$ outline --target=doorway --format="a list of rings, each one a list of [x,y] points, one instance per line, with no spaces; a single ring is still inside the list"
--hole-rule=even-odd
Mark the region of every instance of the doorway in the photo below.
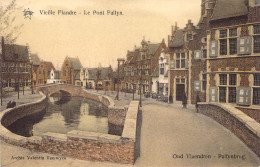
[[[183,84],[176,84],[176,101],[182,101],[184,96],[185,90],[185,85]]]

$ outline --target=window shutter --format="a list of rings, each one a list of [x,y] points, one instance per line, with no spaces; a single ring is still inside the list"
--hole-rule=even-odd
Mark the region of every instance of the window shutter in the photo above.
[[[185,59],[185,69],[189,69],[189,59]]]
[[[194,91],[196,92],[200,92],[201,90],[201,81],[194,81]]]
[[[218,100],[218,92],[217,94],[218,88],[216,87],[210,87],[209,90],[210,102],[217,102]]]
[[[202,57],[202,51],[200,50],[195,50],[194,53],[194,59],[201,59]]]
[[[236,103],[239,105],[243,105],[247,106],[251,104],[251,88],[249,87],[238,87],[237,90],[237,96]]]
[[[218,41],[216,40],[214,40],[210,42],[210,57],[217,57],[218,55]]]
[[[175,61],[174,60],[170,60],[170,69],[175,69]]]
[[[242,37],[238,38],[237,42],[238,54],[240,55],[244,55],[251,54],[252,38],[251,36],[246,36],[248,37]]]

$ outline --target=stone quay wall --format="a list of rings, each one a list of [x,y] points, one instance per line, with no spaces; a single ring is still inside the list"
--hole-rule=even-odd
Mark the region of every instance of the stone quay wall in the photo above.
[[[260,109],[249,108],[245,107],[235,107],[238,109],[245,113],[245,114],[249,116],[255,120],[259,123],[260,123]]]
[[[44,107],[47,100],[46,96],[50,95],[46,89],[43,91],[43,98],[39,101],[15,107],[15,108],[4,110],[0,115],[1,124],[0,127],[0,139],[8,143],[29,149],[52,154],[66,156],[83,160],[102,161],[107,161],[117,163],[130,164],[134,164],[135,160],[137,116],[139,111],[139,101],[132,101],[129,106],[129,109],[125,108],[123,109],[127,111],[124,118],[124,114],[115,114],[113,115],[121,115],[117,117],[121,119],[120,123],[124,125],[122,136],[82,131],[75,130],[71,131],[66,134],[53,133],[49,132],[45,133],[42,137],[37,136],[27,137],[20,136],[13,133],[6,129],[5,126],[7,126],[19,119],[27,115],[41,111]],[[96,94],[91,94],[81,88],[81,91],[76,90],[77,92],[72,96],[79,96],[89,98],[100,102],[110,108],[114,108],[114,102],[108,97]],[[114,123],[116,119],[118,119],[113,117]]]
[[[204,103],[199,103],[198,107],[198,111],[203,114],[214,119],[216,121],[228,129],[233,133],[243,142],[254,152],[260,157],[260,124],[253,119],[246,115],[246,114],[230,105],[226,104]]]

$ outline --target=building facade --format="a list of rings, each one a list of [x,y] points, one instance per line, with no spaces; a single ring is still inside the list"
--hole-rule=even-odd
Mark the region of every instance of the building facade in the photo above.
[[[176,24],[172,29],[172,34],[169,38],[169,52],[170,56],[169,65],[170,72],[169,73],[169,102],[183,101],[183,95],[186,94],[189,102],[195,104],[197,95],[201,101],[209,102],[226,103],[242,106],[254,106],[259,105],[259,97],[260,59],[260,6],[259,1],[250,0],[246,4],[244,0],[231,1],[219,0],[202,0],[201,9],[201,17],[198,25],[194,26],[190,20],[184,29],[179,29]]]
[[[2,44],[1,65],[1,73],[2,87],[5,88],[14,88],[17,90],[21,87],[29,87],[31,84],[31,60],[28,46],[25,46],[13,44],[4,44],[4,40],[2,39],[1,45]]]
[[[66,57],[63,63],[61,70],[61,79],[62,83],[70,84],[75,85],[76,82],[74,82],[79,79],[79,74],[81,70],[83,67],[79,59],[80,58],[76,58]],[[77,79],[76,78],[77,76]]]
[[[55,69],[52,63],[53,62],[41,61],[38,68],[37,67],[36,74],[36,85],[42,85],[47,84],[47,81],[50,74],[52,70],[55,71]]]
[[[155,70],[152,75],[152,93],[161,94],[159,95],[164,95],[168,96],[168,67],[169,54],[166,53],[166,50],[162,50],[160,54],[160,58],[159,59],[157,68]]]
[[[53,69],[50,71],[50,73],[47,80],[47,84],[53,84],[51,83],[55,84],[59,84],[62,83],[60,78],[61,74],[61,71],[57,71]]]

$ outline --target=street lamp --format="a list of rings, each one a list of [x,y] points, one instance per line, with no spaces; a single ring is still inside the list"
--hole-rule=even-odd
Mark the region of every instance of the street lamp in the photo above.
[[[116,99],[119,100],[119,69],[121,61],[123,64],[125,60],[126,59],[120,58],[117,59],[118,63],[118,72],[117,85],[117,94]]]
[[[134,99],[134,94],[135,90],[134,85],[135,83],[133,79],[132,85],[133,97],[133,101]]]
[[[3,97],[3,90],[2,92],[3,82],[2,67],[2,63],[5,52],[4,49],[4,37],[2,37],[1,40],[1,44],[2,56],[0,58],[0,79],[1,77],[0,82],[1,96],[1,107],[3,103],[2,99]]]

